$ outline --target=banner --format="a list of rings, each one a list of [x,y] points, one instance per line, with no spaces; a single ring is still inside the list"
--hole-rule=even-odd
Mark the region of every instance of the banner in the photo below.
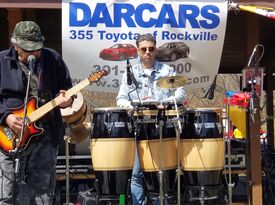
[[[114,92],[118,92],[122,76],[126,69],[126,60],[129,59],[131,64],[135,65],[139,60],[136,49],[136,39],[140,34],[151,33],[156,38],[157,44],[157,59],[175,68],[177,75],[188,77],[188,83],[185,87],[185,89],[197,88],[209,86],[218,72],[223,47],[227,16],[228,2],[223,0],[207,1],[177,1],[145,0],[141,1],[131,0],[63,0],[62,5],[62,49],[63,57],[70,70],[71,76],[75,84],[88,77],[92,72],[104,69],[108,71],[108,75],[91,87],[94,91]]]

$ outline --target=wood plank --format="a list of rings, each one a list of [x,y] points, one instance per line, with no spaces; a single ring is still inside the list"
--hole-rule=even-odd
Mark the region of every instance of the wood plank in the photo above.
[[[60,9],[62,8],[62,4],[60,3],[49,3],[45,2],[37,3],[37,0],[36,2],[28,3],[0,3],[0,8],[29,8],[46,9]]]
[[[259,96],[252,96],[249,103],[253,105],[249,108],[250,112],[247,113],[249,121],[248,120],[247,137],[247,148],[246,157],[247,161],[246,165],[247,169],[247,180],[248,184],[247,188],[248,194],[248,200],[249,204],[253,204],[262,205],[262,177],[261,160],[260,137],[260,128],[261,124],[259,104]]]
[[[81,173],[77,173],[79,174],[70,174],[69,177],[70,180],[76,180],[91,179],[95,179],[95,174],[87,174],[83,173],[83,174]],[[58,181],[62,181],[66,180],[66,174],[57,174],[56,179]]]

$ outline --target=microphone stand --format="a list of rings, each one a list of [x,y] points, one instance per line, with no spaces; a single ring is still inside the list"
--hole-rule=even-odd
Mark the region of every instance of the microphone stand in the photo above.
[[[180,197],[181,189],[180,187],[181,183],[180,177],[182,173],[180,164],[181,152],[180,137],[182,130],[182,126],[180,120],[177,103],[176,100],[175,93],[176,89],[174,88],[172,89],[173,95],[173,99],[175,106],[177,118],[176,116],[176,122],[174,122],[175,129],[176,133],[177,144],[178,148],[177,153],[177,192],[178,190],[177,197],[177,204],[180,205],[181,201],[181,195]]]
[[[227,106],[227,120],[228,132],[226,142],[227,146],[228,162],[228,196],[229,204],[232,205],[232,190],[233,186],[232,181],[232,175],[231,162],[232,158],[231,153],[231,139],[230,132],[231,128],[230,115],[230,98],[229,96],[227,97],[226,95],[227,102],[228,102],[226,106]]]
[[[19,183],[20,189],[21,187],[21,178],[18,178],[20,170],[20,154],[21,150],[20,145],[23,141],[23,138],[25,127],[28,123],[27,122],[27,105],[29,93],[30,84],[32,73],[33,75],[32,69],[30,69],[27,74],[27,86],[26,93],[24,101],[24,105],[23,122],[21,130],[19,139],[18,140],[15,136],[13,143],[13,147],[14,149],[10,151],[13,155],[14,161],[14,172],[13,191],[13,204],[15,205],[16,203],[16,195],[15,197],[16,191],[16,185],[18,181]],[[22,201],[22,198],[21,200],[22,195],[20,193],[20,199],[18,200]],[[17,142],[18,144],[20,146],[17,146]]]
[[[128,92],[128,97],[130,101],[132,106],[133,106],[133,112],[141,110],[142,106],[142,102],[139,94],[137,89],[139,86],[139,85],[133,73],[132,67],[129,61],[130,60],[127,60],[127,82],[128,86],[131,86],[133,83],[135,88]],[[139,136],[140,129],[139,124],[141,124],[142,123],[146,136],[148,136],[147,133],[146,128],[143,123],[143,119],[141,123],[139,119],[139,115],[136,116],[136,121],[133,117],[133,115],[131,115],[133,121],[134,131],[135,145],[136,153],[135,157],[139,157],[138,153],[137,138],[138,134]],[[136,92],[139,103],[138,105],[134,105],[133,102],[133,101],[130,96],[130,95],[132,92]],[[128,79],[130,76],[130,82],[129,79]],[[128,73],[130,71],[132,72]]]
[[[134,82],[135,88],[128,93],[128,97],[130,100],[130,94],[135,91],[136,91],[138,98],[138,99],[141,105],[141,100],[139,94],[137,90],[138,86],[138,83],[133,73],[132,67],[128,59],[127,60],[127,66],[126,64],[127,72],[127,82],[128,86],[132,85]],[[131,102],[132,104],[132,99]]]
[[[65,205],[72,205],[72,203],[70,203],[70,190],[69,192],[70,185],[70,181],[69,183],[70,177],[70,166],[69,161],[70,159],[69,152],[70,154],[69,149],[69,143],[71,139],[71,134],[68,126],[70,125],[67,125],[67,132],[65,136],[64,137],[65,143],[65,147],[66,163],[66,200]]]
[[[252,53],[249,59],[249,61],[247,65],[247,67],[251,67],[253,69],[252,71],[252,75],[250,77],[251,91],[250,91],[252,98],[251,96],[250,105],[250,109],[252,120],[254,120],[255,109],[254,100],[253,96],[257,96],[257,94],[255,90],[254,84],[255,82],[255,78],[259,69],[259,63],[264,54],[264,46],[261,44],[257,44],[254,48]],[[258,47],[260,47],[262,48],[262,52],[259,58],[257,58],[256,52]]]
[[[160,120],[157,122],[156,120],[156,123],[159,123],[160,142],[160,147],[159,145],[160,151],[160,162],[159,160],[160,165],[159,169],[160,189],[159,187],[160,192],[159,195],[160,205],[163,205],[164,201],[163,182],[163,172],[162,168],[163,158],[163,145],[162,141],[163,133],[163,125],[164,123],[162,117],[163,119],[163,115]],[[135,85],[135,89],[134,89],[128,93],[129,100],[130,98],[130,93],[136,91],[139,103],[139,105],[138,106],[134,106],[134,109],[138,111],[142,109],[142,102],[141,100],[138,92],[137,89],[139,86],[137,81],[133,73],[132,67],[130,66],[128,62],[127,65],[131,69],[130,78],[131,76],[130,82],[134,84]],[[143,127],[146,137],[148,140],[148,136],[146,128],[144,124],[144,120],[143,119],[139,122],[138,118],[137,120],[138,121],[134,123],[135,131],[135,140],[139,132],[138,125],[139,124],[141,124]],[[163,114],[163,112],[160,113]]]
[[[164,196],[163,185],[163,163],[162,165],[163,161],[163,123],[164,125],[163,118],[163,113],[164,115],[163,111],[161,111],[160,116],[159,122],[160,136],[160,147],[159,145],[160,151],[160,157],[159,162],[160,166],[159,169],[160,185],[160,189],[159,187],[160,193],[159,192],[160,201],[160,205],[163,205]]]
[[[214,92],[216,88],[216,84],[217,76],[216,74],[215,76],[212,83],[209,87],[208,90],[207,90],[202,98],[202,99],[205,98],[209,98],[207,99],[212,100],[214,97]]]
[[[224,136],[224,140],[227,148],[228,164],[228,182],[225,174],[225,179],[227,183],[228,193],[228,200],[230,205],[232,204],[232,190],[233,186],[232,182],[232,178],[231,159],[231,143],[230,132],[231,128],[230,115],[230,97],[229,97],[225,94],[226,99],[228,103],[227,103],[226,107],[227,121],[228,133],[227,140]],[[212,83],[201,99],[206,98],[210,100],[212,100],[214,97],[214,92],[215,90],[217,85],[216,84],[217,76],[216,74]],[[224,86],[225,88],[225,84],[224,82]],[[202,203],[204,203],[203,201]]]
[[[141,106],[142,103],[138,92],[137,89],[139,86],[137,81],[133,73],[132,67],[128,59],[127,62],[127,69],[131,70],[131,72],[130,73],[127,73],[127,83],[129,87],[130,85],[134,84],[135,88],[128,93],[128,98],[131,99],[130,96],[131,93],[135,91],[136,91],[136,92],[138,99],[138,100]],[[130,84],[128,78],[128,77],[132,78],[130,80]],[[133,102],[132,99],[131,101],[130,99],[132,105]],[[128,75],[129,74],[129,77]]]

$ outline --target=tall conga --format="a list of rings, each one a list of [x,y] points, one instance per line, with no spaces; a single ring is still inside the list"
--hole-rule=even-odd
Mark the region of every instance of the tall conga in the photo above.
[[[186,111],[184,115],[184,125],[181,137],[181,164],[184,175],[184,187],[185,193],[189,193],[190,200],[206,200],[217,199],[220,193],[222,173],[224,165],[224,156],[225,148],[223,136],[222,119],[222,109],[199,108],[201,109],[191,109]]]
[[[108,195],[118,195],[127,193],[127,190],[134,162],[134,148],[135,143],[133,133],[132,131],[131,118],[128,113],[127,110],[114,107],[110,108],[95,108],[91,116],[92,128],[90,144],[92,163],[96,178],[98,182],[99,194]]]
[[[152,197],[157,197],[160,192],[160,180],[159,171],[162,170],[163,172],[163,192],[166,197],[173,196],[175,191],[176,172],[177,162],[177,155],[176,136],[174,127],[172,122],[167,121],[165,115],[165,110],[162,115],[157,108],[157,106],[152,104],[153,103],[149,101],[147,105],[145,101],[139,108],[137,108],[133,115],[136,123],[137,131],[137,149],[140,162],[141,169],[143,172],[146,187],[148,195]],[[160,126],[159,122],[163,116],[162,136],[160,136]]]

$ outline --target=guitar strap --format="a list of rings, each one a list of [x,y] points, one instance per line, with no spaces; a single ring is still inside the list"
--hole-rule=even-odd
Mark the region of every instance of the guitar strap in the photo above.
[[[40,106],[46,103],[51,97],[49,93],[48,92],[44,92],[40,90],[39,89],[39,84],[41,76],[41,70],[39,73],[39,79],[35,73],[34,72],[31,76],[30,83],[30,96],[35,96],[38,100],[38,106]],[[50,122],[50,113],[45,115],[36,123],[43,122],[45,123]],[[26,77],[28,76],[29,68],[24,64],[25,63],[19,62],[20,66],[24,73],[25,73]]]
[[[39,80],[36,74],[33,73],[31,76],[30,85],[31,90],[30,91],[31,96],[34,96],[38,98],[38,88]],[[25,73],[26,77],[28,76],[29,69],[25,64],[20,61],[19,62],[20,66],[24,73]]]

